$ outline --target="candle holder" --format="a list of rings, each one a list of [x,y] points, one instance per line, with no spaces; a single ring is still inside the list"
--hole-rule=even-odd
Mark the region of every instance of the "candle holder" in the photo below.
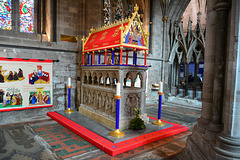
[[[71,109],[71,90],[72,86],[68,86],[68,109],[63,112],[68,113],[69,113],[69,114],[74,112],[75,111]]]
[[[120,103],[121,95],[117,95],[115,96],[116,100],[116,129],[115,130],[110,132],[109,134],[111,135],[109,136],[116,137],[120,138],[124,136],[126,134],[124,132],[119,130],[119,111]]]
[[[159,101],[158,114],[158,120],[153,122],[154,125],[164,126],[165,124],[165,123],[161,121],[161,108],[162,98],[163,92],[158,92],[159,96]]]

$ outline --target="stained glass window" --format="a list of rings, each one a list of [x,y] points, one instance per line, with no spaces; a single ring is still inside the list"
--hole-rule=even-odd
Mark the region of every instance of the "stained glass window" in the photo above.
[[[115,11],[114,20],[121,20],[119,19],[123,18],[123,7],[122,0],[117,0],[116,5]]]
[[[11,30],[12,28],[12,20],[11,15],[12,17],[12,11],[11,0],[0,0],[0,29]]]
[[[104,25],[106,25],[110,24],[110,17],[111,19],[110,12],[110,0],[104,0],[104,10],[103,8],[104,14]]]
[[[19,0],[20,10],[20,32],[30,33],[34,33],[34,0]]]

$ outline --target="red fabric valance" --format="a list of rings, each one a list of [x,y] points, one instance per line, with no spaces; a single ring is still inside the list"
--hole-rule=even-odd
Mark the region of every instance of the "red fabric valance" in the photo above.
[[[121,43],[121,31],[120,29],[121,25],[120,25],[113,27],[102,31],[91,34],[91,35],[87,41],[84,47],[84,51],[93,51],[100,50],[108,48],[114,48],[118,46],[119,47]],[[128,23],[128,22],[123,24],[124,28]]]

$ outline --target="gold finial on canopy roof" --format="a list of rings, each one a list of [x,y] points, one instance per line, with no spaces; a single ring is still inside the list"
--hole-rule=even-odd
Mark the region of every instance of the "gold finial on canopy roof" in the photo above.
[[[84,43],[86,39],[85,40],[85,36],[84,35],[82,39],[81,39],[83,42]]]
[[[121,19],[120,21],[118,21],[117,20],[116,25],[119,25],[121,23]]]
[[[123,23],[119,29],[122,31],[124,30]]]
[[[134,8],[134,11],[138,11],[139,10],[139,6],[138,8],[137,3]]]
[[[90,30],[92,33],[96,30],[92,27]]]

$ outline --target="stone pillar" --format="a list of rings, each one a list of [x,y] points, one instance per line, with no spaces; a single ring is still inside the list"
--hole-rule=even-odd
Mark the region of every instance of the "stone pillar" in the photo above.
[[[223,127],[222,120],[223,105],[224,87],[225,66],[227,47],[228,24],[228,19],[229,5],[228,0],[218,0],[216,4],[213,7],[213,9],[217,14],[215,18],[216,20],[216,37],[213,39],[217,42],[216,43],[215,47],[211,46],[208,46],[214,49],[215,55],[215,62],[213,67],[214,69],[213,73],[214,75],[214,79],[212,95],[212,101],[211,120],[206,129],[204,137],[205,141],[204,142],[205,149],[208,151],[212,151],[212,149],[209,144],[210,143],[215,143],[217,134],[221,132]],[[208,153],[212,156],[214,156],[213,152]],[[205,94],[205,91],[202,93]],[[210,38],[210,40],[212,39],[214,38]]]
[[[215,159],[240,159],[240,44],[239,40],[240,36],[240,0],[233,0],[232,3],[230,16],[231,18],[229,22],[229,31],[228,48],[226,58],[225,82],[224,93],[224,101],[223,105],[224,109],[222,114],[223,120],[224,125],[223,130],[219,135],[216,142],[214,149],[216,153],[215,154]],[[222,2],[222,5],[229,5]]]
[[[239,40],[240,34],[240,26],[239,22],[240,14],[240,0],[231,0],[231,8],[228,0],[209,0],[208,3],[206,46],[204,64],[203,104],[202,113],[197,125],[194,127],[192,135],[187,139],[187,146],[182,155],[192,159],[239,159],[240,157],[240,80],[240,44]]]
[[[204,135],[204,130],[207,126],[212,116],[213,94],[214,76],[215,50],[215,48],[211,46],[216,46],[216,39],[217,31],[216,33],[217,14],[213,8],[218,0],[211,0],[213,1],[208,1],[207,10],[207,18],[206,29],[207,27],[206,34],[206,45],[205,49],[204,66],[204,76],[202,100],[202,112],[201,117],[202,118],[198,119],[198,123],[196,127],[202,131],[197,133],[203,133]]]
[[[162,19],[163,23],[163,27],[162,42],[162,52],[161,59],[162,57],[161,68],[161,81],[165,81],[164,76],[164,70],[165,56],[164,57],[165,53],[165,43],[166,45],[165,41],[167,41],[167,39],[165,35],[167,33],[166,30],[167,32],[166,27],[168,19],[167,15],[166,17],[165,15]]]
[[[223,102],[224,89],[225,63],[226,56],[227,42],[227,37],[228,29],[227,25],[228,19],[229,5],[228,0],[218,0],[218,3],[215,5],[214,9],[216,10],[217,14],[217,25],[216,46],[215,58],[214,83],[213,93],[214,91],[213,99],[213,113],[212,122],[218,131],[220,131],[221,130]]]

